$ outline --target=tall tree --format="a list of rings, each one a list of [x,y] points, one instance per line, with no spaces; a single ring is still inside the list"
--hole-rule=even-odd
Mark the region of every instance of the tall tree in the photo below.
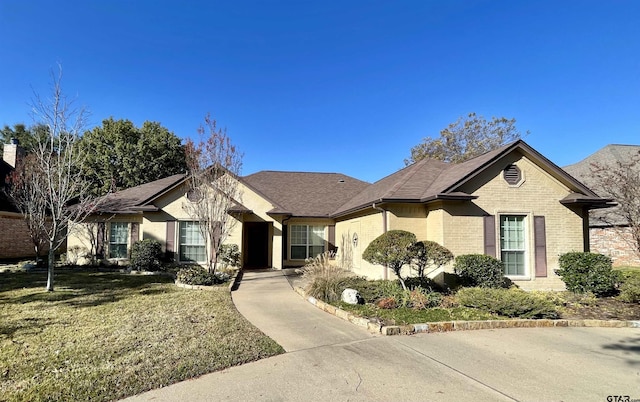
[[[34,118],[38,123],[47,127],[47,138],[38,139],[33,151],[33,168],[38,177],[28,176],[31,181],[25,184],[33,187],[32,196],[43,198],[48,221],[41,224],[49,247],[48,260],[48,276],[46,290],[54,291],[54,272],[55,252],[64,241],[68,227],[71,222],[84,220],[92,211],[98,201],[90,196],[85,180],[77,168],[82,162],[82,154],[78,149],[78,143],[85,124],[86,113],[84,109],[76,109],[63,93],[61,85],[62,70],[60,66],[58,73],[51,72],[52,85],[50,97],[45,100],[35,93],[32,102],[32,110]],[[33,214],[32,219],[37,218]]]
[[[187,184],[189,202],[184,203],[184,209],[198,224],[202,237],[207,243],[209,248],[208,267],[209,272],[214,273],[216,269],[221,247],[236,223],[238,221],[230,215],[229,210],[239,201],[242,194],[238,184],[238,179],[241,169],[243,156],[232,142],[225,129],[218,128],[216,120],[207,115],[205,119],[205,125],[201,126],[198,131],[200,139],[197,143],[188,138],[186,145],[186,156],[189,173]]]
[[[595,188],[601,189],[601,196],[613,198],[618,203],[616,207],[601,211],[597,211],[597,219],[619,231],[624,239],[627,227],[631,237],[630,242],[637,255],[640,256],[640,153],[637,153],[627,160],[619,160],[612,164],[596,163],[591,165],[591,173]]]
[[[419,144],[411,148],[411,156],[404,161],[406,166],[426,158],[431,158],[447,162],[458,163],[468,160],[521,138],[521,134],[515,126],[516,120],[503,117],[497,118],[493,116],[489,122],[483,116],[478,116],[474,113],[470,113],[467,117],[461,117],[441,131],[439,138],[427,137]]]
[[[102,125],[84,134],[80,144],[82,150],[85,155],[81,169],[90,184],[90,192],[97,196],[105,193],[135,186],[179,173],[183,173],[187,170],[184,151],[180,138],[158,123],[146,121],[141,128],[137,128],[130,120],[116,120],[110,118],[103,121]]]

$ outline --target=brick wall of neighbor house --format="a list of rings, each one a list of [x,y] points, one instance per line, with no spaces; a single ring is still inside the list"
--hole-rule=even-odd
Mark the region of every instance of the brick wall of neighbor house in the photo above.
[[[426,214],[425,206],[421,204],[417,205],[413,204],[394,204],[384,208],[388,209],[388,230],[402,230],[409,231],[415,234],[418,240],[426,240],[428,235],[427,233]]]
[[[590,247],[592,252],[600,253],[612,257],[614,266],[640,266],[640,257],[634,248],[630,227],[625,227],[590,228]]]
[[[25,258],[32,259],[35,255],[34,247],[29,235],[28,228],[21,216],[10,216],[0,215],[0,259],[12,259]]]
[[[478,196],[474,203],[480,210],[469,209],[468,215],[476,215],[480,212],[496,216],[496,236],[500,234],[498,215],[503,214],[522,214],[527,216],[526,220],[528,279],[515,281],[517,285],[525,289],[564,289],[564,284],[554,271],[558,266],[558,258],[560,254],[572,251],[583,251],[583,222],[580,214],[564,206],[559,201],[570,193],[569,189],[526,158],[512,155],[510,159],[488,171],[484,175],[465,185],[462,190]],[[445,247],[449,248],[455,255],[472,252],[483,253],[482,228],[482,216],[466,216],[458,211],[450,210],[445,215]],[[547,277],[535,277],[535,263],[533,229],[533,216],[544,216],[546,225]],[[502,170],[508,163],[515,163],[523,173],[523,180],[518,186],[509,186],[502,177]],[[498,252],[499,253],[499,238],[497,238]]]

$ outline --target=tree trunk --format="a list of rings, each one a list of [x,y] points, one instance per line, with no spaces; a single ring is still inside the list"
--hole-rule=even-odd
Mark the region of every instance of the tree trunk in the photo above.
[[[54,291],[54,272],[55,254],[55,250],[52,244],[50,244],[50,248],[48,254],[48,274],[47,285],[46,290],[50,292]]]

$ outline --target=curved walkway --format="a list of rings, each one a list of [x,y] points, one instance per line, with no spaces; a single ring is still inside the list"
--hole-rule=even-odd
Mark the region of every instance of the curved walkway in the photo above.
[[[245,272],[239,287],[232,295],[238,310],[260,329],[283,346],[288,353],[203,376],[129,398],[133,401],[202,401],[225,400],[235,401],[256,400],[279,401],[384,401],[393,400],[474,401],[524,400],[604,401],[610,395],[628,395],[629,399],[640,398],[640,330],[631,328],[529,328],[469,331],[389,337],[372,335],[364,329],[330,315],[312,306],[293,291],[282,271]]]
[[[289,271],[245,271],[237,289],[232,294],[234,303],[239,312],[263,332],[277,342],[288,352],[367,339],[374,337],[368,331],[324,312],[307,302],[294,292],[287,279],[283,274]]]

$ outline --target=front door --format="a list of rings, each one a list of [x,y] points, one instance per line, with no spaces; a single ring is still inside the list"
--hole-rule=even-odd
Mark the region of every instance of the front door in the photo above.
[[[243,233],[246,253],[244,260],[244,268],[266,268],[270,266],[269,261],[269,223],[263,222],[245,222],[243,225]]]

